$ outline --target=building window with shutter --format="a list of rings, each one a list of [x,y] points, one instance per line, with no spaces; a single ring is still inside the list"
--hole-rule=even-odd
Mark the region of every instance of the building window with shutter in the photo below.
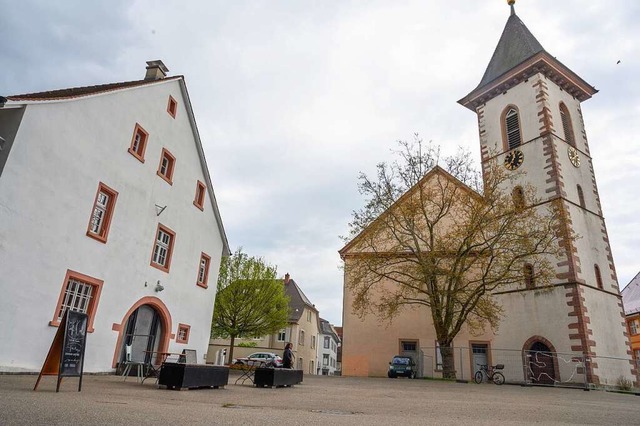
[[[559,107],[560,109],[560,115],[565,137],[565,141],[575,148],[576,145],[575,138],[572,124],[570,115],[568,109],[564,103],[560,103]]]
[[[513,106],[508,106],[503,114],[502,126],[503,128],[503,135],[505,143],[505,150],[511,150],[516,148],[522,144],[521,129],[518,110]]]
[[[101,182],[100,181],[94,202],[92,211],[86,235],[103,243],[107,243],[107,238],[113,214],[118,193]]]

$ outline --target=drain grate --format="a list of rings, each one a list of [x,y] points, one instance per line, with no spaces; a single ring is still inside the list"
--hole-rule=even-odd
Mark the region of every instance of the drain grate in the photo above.
[[[332,410],[311,410],[311,412],[316,413],[326,414],[337,415],[351,415],[364,414],[361,412],[350,411]]]

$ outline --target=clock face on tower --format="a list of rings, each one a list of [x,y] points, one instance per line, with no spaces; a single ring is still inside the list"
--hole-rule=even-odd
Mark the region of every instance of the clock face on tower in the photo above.
[[[514,170],[518,168],[522,164],[524,160],[524,155],[521,151],[516,149],[510,152],[505,156],[504,163],[505,167],[510,170]]]
[[[577,149],[569,145],[568,150],[568,156],[573,166],[577,168],[580,166],[580,160],[579,153]]]

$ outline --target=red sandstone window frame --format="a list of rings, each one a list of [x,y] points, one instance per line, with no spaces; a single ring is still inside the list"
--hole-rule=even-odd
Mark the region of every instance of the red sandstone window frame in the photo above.
[[[193,203],[196,207],[203,211],[204,209],[204,202],[206,194],[206,185],[202,182],[198,180],[197,183],[195,197]]]
[[[151,259],[150,266],[154,267],[164,272],[169,273],[170,269],[174,245],[175,245],[175,241],[176,233],[169,228],[159,223],[157,229],[151,254]],[[161,232],[169,236],[169,243],[159,242],[159,237],[161,236]],[[162,256],[161,251],[164,247],[165,251],[164,258],[164,264],[157,261]]]
[[[145,153],[149,137],[149,133],[137,122],[135,125],[131,142],[128,152],[136,158],[143,163],[145,162]],[[135,139],[139,135],[139,140]]]
[[[176,158],[165,148],[163,148],[160,158],[157,174],[159,176],[168,183],[172,185],[172,181],[175,169]],[[166,159],[166,164],[164,163]]]
[[[89,319],[87,331],[90,333],[94,333],[94,321],[104,281],[69,269],[66,272],[65,278],[62,284],[60,293],[52,319],[49,323],[50,326],[58,327],[60,324],[62,314],[61,310],[66,298],[67,289],[69,285],[70,281],[74,280],[92,287],[92,292],[90,300],[87,305],[85,314],[86,313]]]
[[[520,113],[518,107],[511,104],[506,106],[501,114],[500,120],[501,124],[502,135],[503,141],[503,149],[506,153],[506,151],[510,151],[519,147],[523,143],[522,124],[521,126]],[[507,116],[511,110],[515,110],[517,121],[517,128],[519,139],[518,143],[512,147],[509,142],[509,135],[507,123]]]
[[[98,189],[95,196],[88,225],[87,228],[86,235],[98,241],[106,244],[118,195],[118,192],[101,182],[99,182]],[[100,195],[101,193],[107,196],[107,205],[101,203]],[[100,220],[99,224],[99,228],[97,231],[93,229],[96,221]],[[102,218],[96,216],[96,212],[101,211],[103,212]]]
[[[201,255],[200,260],[198,267],[197,285],[203,288],[208,288],[208,283],[209,273],[211,261],[211,257],[202,251]]]
[[[176,343],[187,344],[188,344],[189,339],[190,335],[190,330],[191,326],[186,324],[179,323],[177,328],[176,335]]]
[[[561,121],[564,133],[564,139],[570,146],[576,147],[575,133],[574,133],[572,120],[571,115],[566,105],[564,102],[560,102],[559,106]]]
[[[170,95],[169,96],[167,107],[167,111],[170,116],[175,119],[177,114],[177,107],[178,105],[176,100]]]
[[[604,289],[603,284],[601,273],[599,266],[596,264],[594,264],[594,270],[596,279],[597,287],[600,289]]]

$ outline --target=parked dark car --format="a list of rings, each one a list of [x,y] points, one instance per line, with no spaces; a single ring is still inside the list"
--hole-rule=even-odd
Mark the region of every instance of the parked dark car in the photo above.
[[[402,376],[410,378],[415,378],[417,374],[417,365],[411,357],[407,356],[399,356],[395,356],[389,364],[388,377],[391,378],[397,378],[398,376]]]

